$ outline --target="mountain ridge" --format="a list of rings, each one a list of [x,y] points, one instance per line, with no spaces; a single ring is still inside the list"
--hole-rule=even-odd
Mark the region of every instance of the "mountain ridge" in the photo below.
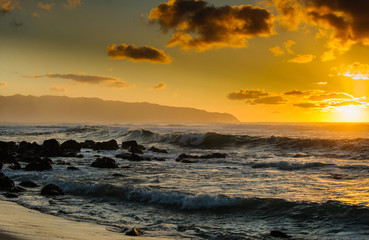
[[[65,96],[58,96],[48,95],[36,97],[30,95],[26,96],[18,94],[17,95],[7,96],[0,95],[0,122],[22,122],[26,123],[31,122],[68,123],[79,123],[83,122],[96,123],[140,122],[238,122],[237,118],[228,113],[210,112],[194,108],[186,107],[176,107],[144,102],[128,102],[109,100],[105,100],[98,98],[89,98],[83,97],[73,98]]]

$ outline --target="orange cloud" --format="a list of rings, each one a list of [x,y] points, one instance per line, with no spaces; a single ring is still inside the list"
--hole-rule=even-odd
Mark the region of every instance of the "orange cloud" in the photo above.
[[[111,44],[113,45],[108,46],[108,56],[115,59],[122,59],[127,58],[136,61],[148,61],[154,63],[162,63],[167,64],[171,63],[171,59],[168,55],[167,56],[163,50],[159,50],[155,48],[147,46],[139,47],[135,47],[134,45],[130,45],[122,44],[118,46],[115,45],[115,44]]]
[[[292,40],[289,40],[284,43],[284,47],[289,54],[295,54],[294,51],[291,50],[291,47],[296,44],[296,42]]]
[[[66,3],[62,5],[66,8],[72,9],[75,8],[79,6],[81,6],[81,1],[79,0],[67,0],[67,3]]]
[[[303,103],[293,104],[293,106],[296,106],[302,108],[322,108],[322,105],[317,104],[313,103],[306,102],[308,103]]]
[[[353,96],[346,93],[327,93],[329,94],[314,95],[308,98],[308,100],[314,101],[318,101],[335,100],[351,100],[356,99]]]
[[[328,1],[318,0],[307,0],[303,1],[297,0],[275,0],[274,4],[280,14],[279,20],[281,25],[283,25],[290,30],[296,30],[300,24],[303,22],[310,25],[316,26],[322,29],[328,30],[330,32],[324,34],[327,39],[326,46],[329,50],[324,53],[321,58],[324,61],[328,61],[334,59],[337,55],[342,54],[349,50],[353,44],[359,43],[365,45],[369,45],[369,16],[367,13],[367,9],[369,9],[369,1],[365,0],[332,0]]]
[[[5,14],[13,10],[17,7],[19,8],[19,1],[17,0],[0,0],[0,9],[2,14]]]
[[[297,55],[296,57],[289,60],[288,61],[288,62],[295,63],[307,63],[312,62],[315,57],[315,56],[311,54],[308,54],[304,55]]]
[[[238,48],[242,48],[247,46],[247,38],[262,36],[269,36],[273,34],[274,18],[272,14],[267,10],[259,7],[255,7],[248,5],[215,7],[202,0],[171,0],[167,3],[163,3],[151,10],[149,17],[152,23],[159,23],[163,32],[167,32],[172,29],[175,32],[167,45],[169,47],[178,45],[183,49],[194,49],[201,51],[213,48],[231,47]]]
[[[305,96],[310,95],[318,91],[314,90],[302,91],[300,90],[293,90],[283,93],[284,95],[297,96]]]
[[[252,99],[256,99],[262,97],[264,97],[270,95],[270,93],[259,90],[249,89],[241,89],[240,91],[236,91],[228,94],[227,98],[230,100],[241,100]]]
[[[38,7],[44,10],[45,10],[49,11],[54,5],[55,7],[55,3],[49,3],[51,4],[45,3],[45,4],[41,2],[38,2]]]
[[[280,56],[285,54],[284,50],[280,47],[278,46],[268,49],[276,56]]]
[[[353,79],[354,80],[369,80],[369,65],[365,64],[362,64],[358,62],[355,62],[355,63],[348,65],[342,65],[338,68],[332,69],[337,71],[337,76],[342,76]]]
[[[8,86],[9,85],[5,82],[0,82],[0,88]]]

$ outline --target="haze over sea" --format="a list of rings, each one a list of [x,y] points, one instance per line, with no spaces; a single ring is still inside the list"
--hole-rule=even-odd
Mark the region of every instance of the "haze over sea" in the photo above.
[[[146,148],[141,156],[144,161],[132,161],[118,157],[129,153],[126,149],[106,150],[81,149],[82,158],[72,157],[51,157],[53,170],[40,172],[34,171],[12,170],[5,164],[2,171],[17,184],[26,180],[36,182],[40,187],[23,192],[14,201],[26,207],[77,221],[86,221],[105,225],[112,231],[122,232],[134,227],[141,229],[147,237],[171,237],[195,239],[270,239],[269,232],[276,230],[281,231],[296,239],[364,239],[368,237],[369,209],[369,124],[321,123],[229,123],[225,124],[141,124],[107,125],[62,125],[44,126],[4,125],[0,127],[0,141],[26,141],[41,144],[45,140],[54,138],[61,143],[71,139],[81,142],[88,140],[99,142],[114,139],[120,144],[124,141],[135,140]],[[52,182],[64,191],[65,195],[50,198],[39,195],[41,187]],[[91,163],[104,156],[114,159],[120,168],[102,169],[91,167]],[[167,153],[150,151],[151,147],[167,151]],[[71,165],[79,169],[74,171],[68,170]]]

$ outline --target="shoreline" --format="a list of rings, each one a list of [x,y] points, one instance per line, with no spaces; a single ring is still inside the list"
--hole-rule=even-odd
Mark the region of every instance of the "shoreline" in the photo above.
[[[143,239],[147,240],[162,239],[176,239],[174,238],[150,237],[142,236],[136,237],[128,236],[123,233],[120,233],[107,230],[105,226],[92,223],[73,221],[60,217],[39,212],[35,210],[24,207],[14,202],[0,200],[0,239],[5,240],[63,240],[92,240],[96,239],[123,240]]]

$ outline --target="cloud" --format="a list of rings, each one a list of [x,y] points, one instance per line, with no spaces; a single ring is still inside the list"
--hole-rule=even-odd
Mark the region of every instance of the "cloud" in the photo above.
[[[356,99],[353,96],[346,93],[327,93],[329,94],[314,95],[308,98],[308,100],[314,101],[318,101],[335,100],[351,100]]]
[[[240,91],[236,91],[228,94],[227,98],[230,100],[241,100],[252,99],[256,99],[262,97],[269,96],[270,94],[270,93],[259,90],[249,89],[241,89]]]
[[[154,63],[163,63],[167,64],[171,62],[171,58],[167,55],[165,53],[163,50],[159,50],[155,48],[147,46],[139,47],[135,47],[134,45],[130,45],[122,44],[118,46],[115,45],[115,44],[111,44],[113,45],[108,46],[108,56],[115,59],[120,59],[127,58],[136,61],[148,61]]]
[[[5,14],[8,13],[18,7],[19,7],[19,1],[17,0],[0,0],[0,6],[1,14]]]
[[[289,40],[284,43],[284,47],[289,54],[295,54],[294,51],[291,50],[291,47],[296,44],[296,42],[292,40]]]
[[[330,104],[330,106],[334,107],[349,106],[366,106],[367,103],[365,103],[357,101],[344,101],[340,102],[335,102]]]
[[[271,96],[269,97],[260,98],[252,100],[249,100],[245,103],[253,104],[251,105],[262,104],[275,105],[287,103],[285,102],[287,101],[280,96]]]
[[[314,84],[321,85],[327,85],[327,82],[317,82]]]
[[[81,6],[81,1],[79,0],[67,0],[67,3],[66,3],[62,5],[66,8],[72,9],[75,8],[79,6]]]
[[[60,92],[64,93],[69,91],[67,88],[63,87],[60,85],[54,85],[50,87],[49,90],[55,92]]]
[[[9,85],[5,82],[0,82],[0,88],[8,86]]]
[[[328,1],[318,0],[307,0],[303,1],[297,0],[275,0],[274,4],[280,14],[280,24],[285,26],[288,30],[296,30],[301,22],[315,26],[330,32],[325,34],[327,39],[326,46],[329,50],[323,54],[322,59],[324,61],[328,61],[333,59],[338,55],[350,50],[353,44],[358,44],[369,45],[369,16],[367,13],[367,9],[369,9],[369,1],[365,0],[332,0]]]
[[[285,54],[284,50],[280,47],[278,46],[268,49],[276,56],[280,56]]]
[[[49,11],[54,5],[55,7],[55,3],[48,3],[50,4],[46,3],[38,2],[38,7],[44,10]]]
[[[293,106],[296,106],[302,108],[321,108],[322,106],[318,104],[312,103],[299,103],[297,104],[293,104]]]
[[[37,13],[35,12],[31,15],[34,17],[40,18],[40,15]]]
[[[164,82],[162,82],[152,88],[154,90],[162,90],[166,88],[166,83]]]
[[[310,95],[315,92],[317,91],[312,90],[304,91],[296,90],[292,90],[284,93],[283,93],[284,95],[301,96],[305,96]]]
[[[308,54],[304,55],[297,55],[296,57],[289,60],[288,61],[288,62],[295,63],[307,63],[312,62],[315,57],[315,56],[311,54]]]
[[[105,84],[105,86],[115,88],[127,88],[132,86],[120,79],[115,77],[97,75],[75,74],[59,74],[47,73],[49,74],[41,75],[35,75],[30,77],[33,78],[48,78],[65,79],[70,80],[81,83],[90,84]]]
[[[242,48],[247,47],[247,38],[262,36],[269,36],[273,34],[274,18],[270,11],[265,9],[248,5],[215,7],[202,0],[171,0],[167,3],[163,3],[151,10],[149,17],[152,23],[157,23],[161,26],[161,30],[165,33],[171,30],[175,31],[172,38],[167,44],[168,47],[179,45],[182,49],[194,49],[201,51],[216,47],[217,48],[227,47]]]
[[[342,65],[338,68],[331,69],[334,70],[337,72],[337,76],[342,76],[350,78],[354,80],[369,80],[369,65],[365,64],[362,64],[358,62],[355,62],[355,63],[348,65]]]

